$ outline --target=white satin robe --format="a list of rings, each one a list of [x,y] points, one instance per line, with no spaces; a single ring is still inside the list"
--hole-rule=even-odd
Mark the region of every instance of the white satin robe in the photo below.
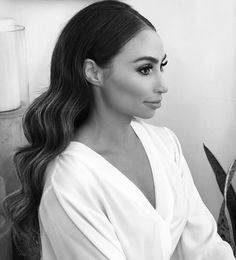
[[[71,142],[65,151],[49,164],[47,171],[47,178],[39,210],[39,218],[42,248],[42,260],[101,260],[105,259],[116,260],[234,260],[231,247],[218,236],[215,220],[200,198],[192,179],[189,169],[183,156],[179,142],[171,130],[164,127],[156,127],[135,118],[130,124],[143,145],[150,163],[154,180],[155,196],[157,208],[155,209],[137,186],[116,168],[100,155],[82,143],[76,142]]]

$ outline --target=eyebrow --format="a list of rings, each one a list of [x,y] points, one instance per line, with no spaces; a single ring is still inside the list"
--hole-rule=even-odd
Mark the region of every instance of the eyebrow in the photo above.
[[[146,60],[151,62],[155,64],[156,64],[160,61],[159,60],[151,56],[145,56],[138,58],[133,61],[134,63],[139,61]],[[162,62],[166,59],[167,55],[165,54],[162,60]]]

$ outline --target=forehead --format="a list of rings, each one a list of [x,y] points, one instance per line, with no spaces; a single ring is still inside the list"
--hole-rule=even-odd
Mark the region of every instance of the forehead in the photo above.
[[[141,31],[137,34],[130,40],[124,45],[119,54],[115,57],[114,62],[122,62],[129,63],[140,57],[150,56],[160,60],[164,57],[165,54],[162,42],[158,34],[154,31],[150,29],[146,29]]]

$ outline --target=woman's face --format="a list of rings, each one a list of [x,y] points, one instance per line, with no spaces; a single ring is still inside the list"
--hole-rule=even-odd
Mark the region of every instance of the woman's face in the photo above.
[[[108,108],[114,110],[127,116],[136,116],[142,118],[151,118],[154,114],[156,109],[161,106],[162,94],[167,92],[167,88],[165,87],[162,79],[163,73],[163,68],[167,63],[166,56],[164,52],[162,43],[160,38],[156,32],[149,29],[145,29],[137,34],[137,35],[124,45],[119,54],[115,56],[111,63],[110,69],[105,69],[103,85],[101,89],[102,93],[102,100]]]

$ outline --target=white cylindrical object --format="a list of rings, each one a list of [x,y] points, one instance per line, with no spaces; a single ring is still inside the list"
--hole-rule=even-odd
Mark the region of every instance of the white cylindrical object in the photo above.
[[[13,18],[7,17],[5,18],[0,18],[0,31],[13,31],[15,28],[15,23]]]
[[[0,19],[0,112],[12,110],[16,109],[20,107],[20,90],[19,83],[18,66],[18,62],[16,44],[16,37],[15,30],[14,19],[10,18]]]

